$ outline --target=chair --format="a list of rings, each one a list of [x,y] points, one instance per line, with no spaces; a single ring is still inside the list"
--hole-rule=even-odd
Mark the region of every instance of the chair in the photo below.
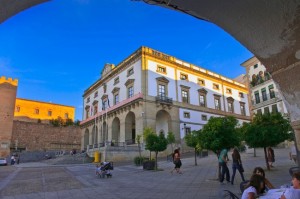
[[[289,173],[292,177],[293,173],[298,172],[300,172],[300,168],[298,167],[292,167],[289,169]]]
[[[235,195],[235,194],[228,190],[223,190],[222,194],[222,198],[225,199],[239,199],[239,197]]]
[[[249,180],[247,180],[245,181],[240,183],[240,190],[242,194],[244,190],[249,182]]]

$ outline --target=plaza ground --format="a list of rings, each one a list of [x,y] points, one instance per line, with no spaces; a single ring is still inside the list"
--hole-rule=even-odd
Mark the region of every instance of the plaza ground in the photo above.
[[[132,162],[126,163],[116,163],[113,172],[113,177],[103,179],[95,177],[95,165],[91,164],[73,165],[58,165],[52,166],[42,163],[25,163],[17,165],[0,167],[0,199],[80,199],[84,198],[127,199],[151,199],[155,198],[172,199],[213,199],[220,198],[220,192],[224,189],[230,190],[240,197],[239,183],[241,182],[241,177],[237,171],[234,185],[229,184],[221,185],[217,180],[217,160],[215,155],[211,153],[208,157],[202,158],[198,158],[198,165],[194,166],[194,157],[182,157],[182,170],[183,174],[171,174],[170,172],[174,166],[172,162],[164,160],[159,161],[158,166],[161,171],[145,171],[140,167],[134,166]],[[276,161],[271,171],[267,171],[264,158],[263,149],[257,149],[257,157],[253,157],[253,153],[241,153],[246,179],[250,177],[254,167],[259,166],[263,167],[266,171],[266,176],[277,188],[292,181],[287,169],[297,165],[289,159],[289,149],[281,148],[274,148]],[[231,166],[232,162],[229,162],[229,167],[231,173]]]

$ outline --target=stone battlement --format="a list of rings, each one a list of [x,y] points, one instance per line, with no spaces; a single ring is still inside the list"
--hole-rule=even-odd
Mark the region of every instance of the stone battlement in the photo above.
[[[17,86],[18,84],[18,79],[6,78],[5,76],[1,76],[0,79],[0,84],[6,83],[13,84],[11,85]]]

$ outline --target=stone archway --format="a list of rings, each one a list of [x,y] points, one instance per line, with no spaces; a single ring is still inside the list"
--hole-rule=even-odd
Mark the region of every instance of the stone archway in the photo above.
[[[120,142],[120,120],[117,116],[112,122],[112,144],[116,145],[117,144]]]
[[[83,139],[84,137],[83,144],[83,149],[86,150],[88,145],[89,145],[89,131],[87,128],[84,133]]]
[[[165,110],[161,110],[157,112],[156,117],[156,125],[155,130],[157,134],[163,133],[166,137],[166,135],[170,130],[171,132],[171,118],[170,114],[166,111]]]
[[[125,121],[125,140],[126,144],[134,144],[135,142],[136,134],[136,130],[135,126],[136,122],[136,118],[134,113],[130,111],[126,116]]]

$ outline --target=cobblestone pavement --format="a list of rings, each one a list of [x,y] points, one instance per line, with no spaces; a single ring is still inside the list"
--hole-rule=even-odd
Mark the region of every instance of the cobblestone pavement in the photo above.
[[[220,192],[224,189],[228,189],[241,196],[239,189],[239,184],[241,180],[239,173],[236,174],[234,186],[230,184],[222,185],[217,181],[217,160],[215,154],[211,154],[207,157],[197,159],[198,165],[194,166],[194,157],[182,158],[183,167],[182,168],[183,174],[170,174],[173,167],[172,162],[162,161],[158,162],[159,171],[145,171],[140,167],[129,165],[115,166],[112,178],[96,178],[95,173],[95,167],[93,164],[77,165],[68,165],[50,166],[45,164],[33,163],[28,163],[12,166],[0,167],[0,199],[62,199],[103,198],[112,199],[116,198],[127,199],[143,198],[186,199],[191,199],[195,198],[204,199],[213,199],[220,198]],[[288,169],[293,166],[297,166],[288,158],[289,149],[275,149],[275,155],[276,161],[271,171],[266,171],[266,177],[277,187],[290,182],[291,178],[288,173]],[[257,157],[253,157],[253,153],[242,153],[242,159],[245,171],[245,178],[249,178],[254,167],[259,166],[266,168],[262,149],[257,149]],[[229,167],[231,172],[231,161]]]

